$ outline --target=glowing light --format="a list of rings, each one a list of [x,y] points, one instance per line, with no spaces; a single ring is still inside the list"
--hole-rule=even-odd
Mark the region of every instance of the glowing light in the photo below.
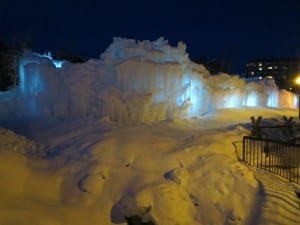
[[[54,60],[52,61],[55,67],[58,68],[62,68],[62,67],[64,63],[63,61]]]
[[[203,101],[205,93],[205,89],[201,81],[190,74],[185,74],[184,78],[183,79],[183,87],[184,91],[182,95],[181,96],[181,101],[187,108],[186,115],[189,117],[197,116],[202,109],[203,107]]]
[[[223,101],[221,103],[221,108],[236,108],[241,107],[241,97],[240,93],[235,92],[224,96],[223,99]]]
[[[300,76],[298,76],[297,78],[296,76],[295,83],[298,85],[300,85]]]
[[[227,107],[230,108],[238,107],[238,96],[234,95],[232,96],[230,96],[227,103],[228,104]]]
[[[258,99],[257,95],[253,92],[251,93],[250,93],[247,97],[245,105],[249,107],[254,107],[258,106]]]
[[[298,99],[296,100],[298,100],[297,104],[298,108],[298,116],[300,120],[300,92],[298,92]],[[296,77],[295,82],[299,87],[300,84],[300,75]]]
[[[296,107],[297,109],[299,102],[299,96],[295,95],[294,94],[293,101],[294,105],[293,103],[295,109]]]

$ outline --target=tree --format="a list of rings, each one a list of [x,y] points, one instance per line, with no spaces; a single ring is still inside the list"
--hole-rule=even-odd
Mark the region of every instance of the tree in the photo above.
[[[54,58],[58,60],[66,60],[72,63],[83,63],[87,61],[86,57],[81,54],[76,54],[70,51],[66,50],[57,50],[55,54],[54,53]]]
[[[230,61],[225,59],[215,59],[209,60],[207,57],[203,56],[194,61],[196,62],[196,63],[204,65],[211,74],[217,74],[221,72],[228,73],[229,75],[232,71],[232,67]]]
[[[6,91],[10,89],[18,84],[18,63],[20,56],[20,51],[13,49],[7,47],[4,42],[0,40],[0,91]]]

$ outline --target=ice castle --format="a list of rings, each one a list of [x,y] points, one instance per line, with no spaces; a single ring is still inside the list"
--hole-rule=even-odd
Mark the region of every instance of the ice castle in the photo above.
[[[217,109],[244,107],[273,107],[296,108],[298,103],[298,98],[292,93],[285,90],[278,90],[273,80],[262,80],[258,83],[246,83],[244,79],[226,74],[211,75],[204,66],[196,64],[190,60],[186,51],[186,45],[180,41],[176,47],[169,46],[168,41],[161,38],[155,41],[137,41],[129,39],[114,38],[113,42],[101,56],[100,59],[92,59],[82,64],[72,64],[68,62],[52,60],[51,54],[39,54],[25,51],[19,62],[19,75],[20,83],[18,87],[8,92],[0,92],[0,118],[45,117],[51,116],[65,118],[95,117],[96,118],[109,117],[110,120],[123,123],[132,122],[147,122],[197,117],[212,112]]]

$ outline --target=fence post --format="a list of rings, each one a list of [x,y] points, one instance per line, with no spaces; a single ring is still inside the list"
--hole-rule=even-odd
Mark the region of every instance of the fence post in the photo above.
[[[244,162],[246,162],[245,157],[245,141],[246,137],[243,137],[243,154],[242,158]]]

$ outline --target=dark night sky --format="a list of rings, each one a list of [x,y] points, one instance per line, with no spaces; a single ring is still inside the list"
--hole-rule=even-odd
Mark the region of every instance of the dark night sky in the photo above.
[[[242,73],[244,64],[250,59],[260,57],[279,57],[300,56],[300,0],[254,0],[250,1],[236,0],[229,1],[215,0],[204,1],[198,0],[173,1],[163,0],[144,1],[128,0],[117,1],[85,0],[51,0],[47,1],[39,0],[0,0],[0,38],[9,45],[23,41],[32,42],[33,50],[42,52],[47,51],[54,51],[58,49],[66,49],[75,53],[85,54],[88,58],[97,57],[109,46],[114,36],[130,38],[141,40],[155,40],[160,37],[165,37],[171,45],[176,45],[179,40],[187,43],[187,50],[192,61],[204,55],[211,59],[216,58],[226,58],[233,62],[235,73]]]

